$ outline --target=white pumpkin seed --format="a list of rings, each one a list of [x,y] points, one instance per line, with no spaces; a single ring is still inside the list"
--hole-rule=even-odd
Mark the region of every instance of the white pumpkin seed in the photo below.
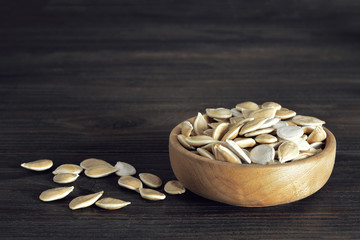
[[[255,139],[256,142],[262,144],[274,143],[278,141],[278,140],[275,136],[268,134],[260,134],[262,135],[258,135]]]
[[[221,108],[208,108],[206,109],[206,113],[209,117],[213,118],[217,118],[224,119],[232,117],[232,113],[229,109]]]
[[[323,121],[317,118],[310,116],[296,115],[298,116],[293,117],[292,120],[295,123],[302,126],[306,126],[310,125],[312,126],[316,125],[317,126],[325,124],[325,121]]]
[[[95,205],[101,208],[109,210],[114,210],[122,208],[132,203],[130,202],[124,201],[119,199],[108,197],[107,198],[103,198],[95,202]]]
[[[72,187],[62,187],[49,189],[42,192],[39,197],[40,200],[45,202],[57,200],[65,198],[68,195],[73,191],[74,187],[75,186],[70,186]]]
[[[115,173],[116,175],[121,176],[127,176],[136,174],[136,170],[135,167],[128,163],[124,162],[118,161],[115,166],[115,168],[118,170]]]
[[[157,176],[153,174],[149,173],[140,173],[139,176],[140,180],[146,185],[153,188],[157,188],[161,186],[162,184],[162,180]]]
[[[206,157],[212,160],[215,160],[215,156],[207,150],[203,148],[197,148],[197,153],[198,151],[199,155]]]
[[[250,157],[251,161],[258,164],[265,165],[270,163],[274,161],[275,152],[274,148],[268,145],[259,145],[255,147],[250,151]]]
[[[186,142],[190,145],[196,147],[205,145],[212,142],[216,141],[216,140],[209,136],[203,135],[196,135],[198,136],[193,136],[185,138]]]
[[[65,173],[80,174],[83,170],[83,168],[77,165],[73,164],[63,164],[61,165],[55,169],[52,173],[56,175],[57,174]]]
[[[164,200],[166,197],[166,195],[158,191],[152,189],[146,188],[141,188],[139,191],[142,198],[149,200],[154,200],[152,201],[160,200]]]
[[[181,135],[177,135],[177,138],[181,145],[186,148],[191,150],[196,148],[194,148],[194,147],[189,144],[186,140],[186,137],[185,136],[180,134]]]
[[[325,144],[324,142],[314,142],[310,144],[310,147],[315,149],[319,149],[323,147]]]
[[[53,161],[48,159],[40,159],[42,160],[31,161],[33,162],[22,163],[21,166],[22,167],[30,170],[37,171],[43,171],[47,170],[53,166]]]
[[[279,110],[281,109],[281,105],[275,102],[266,102],[262,104],[261,107],[262,108],[276,108],[274,109]]]
[[[243,135],[246,137],[251,137],[258,136],[258,135],[270,133],[274,131],[276,129],[272,128],[262,128],[264,129],[260,129],[250,132],[249,132]]]
[[[207,129],[208,122],[207,121],[203,115],[202,115],[199,111],[198,114],[194,122],[193,129],[194,127],[194,132],[198,135],[202,134],[205,129]]]
[[[185,137],[189,137],[191,134],[193,130],[193,126],[189,121],[185,121],[182,123],[181,134],[185,136]]]
[[[269,128],[278,123],[280,120],[279,118],[270,118],[268,119],[262,124],[260,128],[262,129],[263,128]]]
[[[55,183],[64,184],[70,183],[76,181],[79,176],[78,174],[68,173],[59,173],[61,174],[56,174],[53,178],[53,180]]]
[[[241,148],[245,148],[254,147],[252,146],[256,145],[256,141],[252,138],[235,138],[233,141]]]
[[[249,114],[249,117],[256,119],[257,118],[265,118],[269,119],[274,118],[276,111],[276,109],[274,108],[266,108],[262,109],[259,109]]]
[[[299,155],[299,149],[297,144],[291,141],[286,141],[281,144],[278,149],[278,158],[281,163],[283,163],[289,161],[293,159]]]
[[[138,178],[131,176],[123,176],[119,178],[118,183],[119,186],[127,188],[131,190],[134,190],[138,192],[143,186],[142,182]]]
[[[240,111],[247,110],[258,110],[259,108],[258,104],[255,103],[250,101],[245,101],[247,102],[243,102],[236,105],[236,109]]]
[[[324,130],[321,126],[317,126],[308,137],[307,140],[308,143],[321,142],[325,140],[327,136],[326,132]]]
[[[93,204],[103,195],[104,191],[102,191],[92,194],[85,195],[74,198],[69,204],[69,208],[73,210],[84,208],[91,206]]]
[[[105,161],[101,159],[91,158],[90,158],[83,160],[80,164],[80,165],[83,169],[87,169],[95,166],[102,165],[112,166],[112,165]]]
[[[287,126],[285,127],[279,128],[277,129],[277,133],[278,137],[279,137],[286,140],[291,140],[296,139],[301,137],[304,133],[301,127],[297,126]]]
[[[90,167],[92,168],[87,168],[85,171],[85,175],[91,178],[99,178],[107,176],[118,171],[118,169],[112,166],[104,165],[97,165],[99,166]]]
[[[258,118],[251,121],[245,123],[243,127],[241,129],[239,134],[241,135],[245,135],[243,134],[254,131],[258,129],[267,119],[265,118]]]
[[[186,190],[182,183],[176,180],[169,180],[164,186],[164,191],[167,193],[172,195],[181,194],[185,193]]]
[[[273,125],[272,127],[276,129],[278,129],[289,125],[284,121],[279,121],[279,122]]]
[[[247,156],[249,155],[245,153],[244,150],[239,147],[237,143],[231,140],[226,140],[227,146],[230,150],[234,152],[241,160],[243,160],[248,163],[251,163],[251,159]]]

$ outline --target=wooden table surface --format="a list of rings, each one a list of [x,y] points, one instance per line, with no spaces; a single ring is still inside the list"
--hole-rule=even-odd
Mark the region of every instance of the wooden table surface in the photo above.
[[[355,1],[235,1],[84,1],[80,0],[28,1],[2,1],[0,31],[0,215],[1,239],[242,239],[360,239],[360,57],[359,4]],[[258,102],[275,101],[302,114],[317,116],[326,121],[326,126],[335,134],[338,144],[335,167],[329,181],[319,192],[298,202],[266,208],[247,208],[231,206],[204,199],[188,191],[184,195],[169,196],[163,201],[152,202],[143,199],[135,192],[121,188],[117,184],[118,177],[114,175],[99,179],[90,179],[83,175],[74,183],[75,189],[66,199],[48,203],[41,202],[38,197],[43,190],[58,186],[52,180],[51,171],[33,172],[20,167],[20,163],[45,158],[52,159],[55,166],[65,163],[79,164],[83,159],[91,157],[104,159],[112,163],[123,161],[133,164],[139,172],[150,172],[158,175],[165,181],[174,179],[168,157],[168,135],[175,125],[208,107],[232,107],[246,99]],[[103,210],[94,206],[72,212],[67,206],[74,196],[105,190],[104,195],[131,201],[131,205],[116,211]]]

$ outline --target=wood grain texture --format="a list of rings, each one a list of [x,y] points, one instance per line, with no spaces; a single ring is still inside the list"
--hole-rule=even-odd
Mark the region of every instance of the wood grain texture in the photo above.
[[[360,237],[360,147],[360,103],[359,4],[354,1],[266,1],[225,1],[104,1],[61,0],[43,1],[15,1],[2,1],[0,28],[0,213],[1,239],[121,238],[126,239],[296,239],[304,238],[355,239]],[[68,198],[52,203],[43,203],[37,198],[43,190],[59,186],[52,182],[51,170],[41,173],[29,171],[20,167],[20,163],[44,158],[53,159],[54,167],[66,163],[79,164],[81,160],[91,157],[104,159],[114,164],[118,160],[132,163],[139,172],[150,172],[158,175],[165,181],[174,179],[168,157],[168,136],[174,126],[208,107],[231,107],[244,100],[251,100],[256,102],[275,101],[302,114],[313,115],[327,122],[325,126],[333,132],[337,140],[336,162],[330,179],[322,189],[313,195],[298,202],[267,208],[241,208],[210,201],[189,192],[179,196],[168,196],[164,201],[150,202],[139,197],[138,193],[118,187],[116,175],[100,179],[90,179],[82,174],[74,184],[75,188]],[[73,197],[105,190],[104,197],[113,197],[132,202],[129,206],[114,212],[94,207],[74,211],[68,210],[68,204]]]

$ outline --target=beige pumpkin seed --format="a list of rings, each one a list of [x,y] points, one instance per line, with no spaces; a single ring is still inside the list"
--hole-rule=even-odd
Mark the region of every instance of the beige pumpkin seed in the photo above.
[[[53,177],[53,181],[56,183],[63,184],[70,183],[76,181],[79,176],[78,174],[68,173],[59,173],[61,174],[57,174]]]
[[[185,121],[182,123],[181,134],[185,136],[185,137],[189,137],[191,134],[193,130],[193,126],[189,121]]]
[[[267,134],[272,132],[276,129],[272,128],[261,128],[263,129],[254,130],[256,131],[249,132],[243,135],[246,137],[252,137],[257,136],[263,134]]]
[[[77,165],[73,164],[63,164],[61,165],[55,169],[52,173],[56,175],[56,174],[69,173],[76,174],[80,174],[83,170],[83,168]]]
[[[245,118],[241,117],[232,117],[229,119],[229,123],[232,125],[234,125],[240,122],[241,121],[245,120]]]
[[[142,198],[149,200],[154,200],[152,201],[160,200],[164,200],[166,197],[166,195],[158,191],[152,189],[146,188],[141,188],[139,191]]]
[[[317,126],[303,126],[302,128],[304,133],[306,134],[310,134],[316,127]]]
[[[214,118],[212,119],[220,123],[229,123],[229,118]]]
[[[300,151],[305,151],[310,149],[310,146],[308,142],[302,138],[301,137],[296,139],[290,140],[293,142],[297,144],[299,148]]]
[[[232,117],[232,113],[231,110],[224,108],[208,108],[206,109],[206,113],[209,117],[213,118],[226,119]]]
[[[287,140],[291,140],[296,139],[301,137],[304,133],[301,127],[297,126],[285,126],[287,127],[278,128],[277,131],[277,136],[283,139]]]
[[[186,142],[190,145],[196,147],[205,145],[212,142],[216,141],[216,140],[209,136],[203,135],[199,135],[197,136],[193,136],[185,138]]]
[[[80,164],[80,165],[83,169],[87,169],[95,166],[102,165],[112,166],[112,165],[105,161],[101,159],[91,158],[90,158],[83,160]]]
[[[325,140],[327,136],[326,132],[324,130],[321,126],[317,126],[308,137],[307,140],[308,143],[321,142]]]
[[[119,199],[108,197],[107,198],[103,198],[95,202],[95,205],[101,208],[109,210],[114,210],[122,208],[132,203],[130,202],[124,201]]]
[[[197,135],[201,135],[206,128],[207,130],[208,122],[203,115],[199,112],[198,113],[198,114],[196,118],[195,117],[194,126],[193,124],[194,131]]]
[[[172,195],[181,194],[185,193],[186,190],[182,183],[176,180],[169,180],[164,186],[164,191],[167,193]]]
[[[39,197],[40,200],[45,202],[57,200],[65,198],[68,195],[73,191],[74,187],[75,186],[70,186],[72,187],[62,187],[49,189],[42,192]]]
[[[118,171],[118,169],[112,166],[104,165],[100,165],[96,166],[89,168],[85,170],[85,175],[91,178],[99,178],[107,176]]]
[[[186,137],[185,136],[180,134],[181,135],[177,135],[177,138],[181,145],[186,148],[191,150],[196,148],[194,148],[194,147],[189,144],[186,140]]]
[[[256,142],[262,144],[274,143],[278,141],[278,140],[275,136],[268,134],[260,134],[262,135],[258,135],[255,139]]]
[[[221,157],[219,158],[223,161],[225,161],[233,163],[241,164],[241,161],[239,157],[228,148],[220,144],[217,147],[217,152]]]
[[[260,128],[262,129],[263,128],[269,128],[278,123],[280,120],[279,118],[270,118],[268,119],[262,124]]]
[[[258,164],[264,165],[274,162],[275,152],[274,148],[268,145],[259,145],[255,147],[250,151],[250,157],[251,161]]]
[[[121,176],[127,176],[136,174],[136,170],[135,167],[128,163],[124,162],[118,161],[115,166],[115,168],[118,170],[115,173],[116,175]]]
[[[69,204],[69,208],[73,210],[84,208],[91,206],[93,204],[103,195],[104,191],[102,191],[92,194],[85,195],[74,198]]]
[[[293,117],[292,120],[295,123],[302,126],[312,126],[316,125],[317,126],[325,124],[325,121],[323,121],[317,118],[310,116],[296,115],[298,116]]]
[[[220,122],[211,122],[213,123],[208,123],[208,125],[211,129],[215,129],[218,125],[223,124]]]
[[[221,141],[225,141],[230,139],[231,140],[235,138],[239,135],[239,132],[241,128],[244,125],[242,124],[244,123],[241,122],[237,123],[237,124],[230,127],[222,138]]]
[[[251,161],[247,154],[244,151],[244,150],[239,147],[234,141],[230,140],[226,140],[227,146],[230,150],[242,160],[248,163],[251,163]]]
[[[197,148],[197,153],[198,151],[199,155],[206,157],[212,160],[215,160],[215,156],[207,150],[203,148]]]
[[[210,129],[207,129],[203,131],[203,135],[210,136],[212,137],[213,135],[214,129],[208,128]]]
[[[310,146],[310,147],[314,149],[318,149],[322,148],[325,144],[324,142],[313,142],[315,143],[311,143]]]
[[[243,102],[236,105],[236,109],[242,112],[244,110],[250,110],[255,111],[253,110],[258,110],[259,108],[258,104],[255,103],[250,101],[245,101],[247,102]]]
[[[162,180],[157,176],[153,174],[149,173],[140,173],[139,176],[140,180],[146,185],[153,188],[157,188],[161,186],[162,184]]]
[[[288,121],[284,121],[286,122],[288,126],[296,126],[298,125],[293,122],[289,120],[286,120]]]
[[[118,183],[119,186],[127,188],[131,190],[134,190],[138,192],[143,186],[143,185],[140,179],[137,178],[132,176],[123,176],[119,178]]]
[[[283,108],[280,108],[282,109],[276,111],[275,117],[282,119],[280,120],[287,119],[294,117],[296,114],[296,112],[295,111]]]
[[[276,109],[274,108],[265,108],[263,109],[259,109],[249,114],[249,117],[252,118],[256,119],[257,118],[267,118],[269,119],[274,118],[276,111]]]
[[[33,162],[22,163],[21,166],[22,167],[30,170],[37,171],[44,171],[51,168],[53,166],[53,162],[52,160],[44,159],[40,159],[42,160],[31,161]]]
[[[241,148],[246,148],[253,147],[256,143],[256,141],[252,138],[235,138],[233,141]]]
[[[220,140],[225,134],[229,126],[229,123],[222,123],[220,124],[214,129],[213,130],[212,138],[216,140]]]
[[[245,123],[243,127],[241,129],[239,134],[241,135],[245,135],[243,134],[254,131],[260,128],[260,126],[268,119],[264,118],[258,118],[251,121]]]
[[[230,109],[231,113],[232,111],[232,116],[235,117],[243,117],[243,115],[240,111],[235,108]]]
[[[281,109],[281,105],[275,102],[266,102],[262,104],[261,107],[262,108],[273,108],[277,110],[280,110]]]
[[[297,144],[291,141],[286,141],[281,144],[278,149],[278,158],[281,163],[283,163],[289,161],[293,159],[299,155],[299,149]]]

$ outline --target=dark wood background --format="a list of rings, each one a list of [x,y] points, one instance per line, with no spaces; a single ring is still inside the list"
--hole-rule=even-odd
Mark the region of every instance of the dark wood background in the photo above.
[[[318,1],[303,0],[299,1],[146,1],[138,0],[116,1],[55,0],[51,1],[2,0],[0,10],[0,212],[1,239],[235,239],[360,239],[360,112],[360,32],[359,1]],[[319,192],[301,201],[274,207],[258,208],[246,208],[230,206],[204,199],[190,192],[177,196],[168,196],[165,201],[151,202],[140,198],[138,194],[119,187],[115,175],[100,179],[89,179],[83,175],[74,183],[75,189],[67,199],[44,204],[37,197],[44,190],[58,185],[52,182],[51,171],[39,173],[20,168],[20,163],[45,158],[52,159],[56,166],[65,163],[78,163],[88,157],[102,158],[112,163],[123,161],[133,164],[139,172],[153,172],[166,181],[174,178],[168,159],[168,134],[176,124],[209,107],[231,107],[244,100],[259,102],[275,101],[302,114],[314,115],[326,121],[326,125],[336,136],[338,145],[335,168],[329,181]],[[76,211],[69,210],[68,203],[72,197],[101,190],[105,190],[105,195],[133,202],[127,208],[107,212],[94,206]]]

